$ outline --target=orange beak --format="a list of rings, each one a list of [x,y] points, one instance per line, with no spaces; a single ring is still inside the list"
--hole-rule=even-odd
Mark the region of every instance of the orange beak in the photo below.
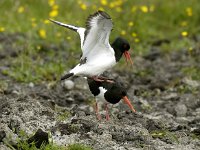
[[[126,59],[127,65],[129,60],[130,62],[133,66],[133,61],[132,60],[129,52],[127,50],[126,52],[125,50],[124,55]]]
[[[124,103],[126,103],[133,112],[136,112],[136,110],[135,110],[127,96],[125,96],[123,97]]]

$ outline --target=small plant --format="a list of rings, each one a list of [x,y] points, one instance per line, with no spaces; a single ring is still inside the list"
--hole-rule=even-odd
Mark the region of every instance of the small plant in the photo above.
[[[155,138],[164,139],[168,139],[173,142],[179,143],[178,139],[175,134],[166,130],[155,130],[151,132],[152,137]]]

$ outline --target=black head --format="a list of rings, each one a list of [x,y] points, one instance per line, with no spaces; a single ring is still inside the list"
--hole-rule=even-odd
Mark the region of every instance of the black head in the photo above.
[[[127,95],[126,91],[120,84],[116,83],[106,83],[108,84],[112,84],[112,85],[106,92],[104,96],[106,101],[108,101],[110,103],[115,104],[119,102],[123,97]]]
[[[119,84],[116,83],[114,84],[113,85],[109,90],[108,89],[104,96],[107,102],[108,101],[110,103],[114,104],[118,103],[122,98],[125,104],[126,103],[130,109],[134,112],[135,112],[135,110],[132,105],[129,99],[128,99],[126,90]]]
[[[123,54],[125,51],[129,51],[130,47],[130,46],[129,42],[125,39],[121,37],[117,37],[113,43],[112,42],[112,46],[115,52],[118,51],[119,51]]]
[[[113,45],[111,45],[115,52],[115,56],[117,63],[121,58],[124,53],[125,58],[126,56],[126,61],[130,60],[131,64],[132,62],[130,55],[128,51],[130,50],[130,46],[129,42],[125,39],[121,37],[117,37],[119,38],[116,38],[114,42],[111,44]]]

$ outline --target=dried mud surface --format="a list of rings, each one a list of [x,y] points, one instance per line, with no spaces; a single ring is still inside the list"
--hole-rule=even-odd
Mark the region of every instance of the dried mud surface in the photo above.
[[[200,50],[197,46],[191,53],[185,50],[165,52],[158,46],[153,46],[147,55],[140,57],[133,57],[135,70],[121,69],[116,69],[109,73],[111,77],[123,83],[128,92],[128,96],[137,111],[136,113],[131,112],[126,105],[121,102],[110,109],[111,117],[110,121],[106,121],[104,113],[102,110],[102,120],[98,121],[93,110],[92,102],[94,98],[89,92],[87,84],[85,80],[81,78],[74,78],[70,81],[66,83],[57,83],[51,87],[47,84],[19,83],[6,76],[1,73],[3,69],[9,68],[9,62],[6,61],[8,53],[12,57],[17,57],[16,50],[11,47],[4,47],[6,51],[1,51],[0,68],[0,79],[6,81],[6,88],[1,84],[0,95],[0,149],[10,149],[9,145],[16,145],[18,139],[22,139],[19,132],[23,131],[28,135],[33,135],[39,128],[46,132],[51,133],[50,140],[57,144],[66,145],[76,143],[82,143],[90,146],[96,150],[133,150],[137,149],[166,150],[196,150],[200,149],[200,82],[191,78],[182,71],[185,67],[193,67],[200,68]],[[7,40],[1,37],[0,40],[7,44]]]

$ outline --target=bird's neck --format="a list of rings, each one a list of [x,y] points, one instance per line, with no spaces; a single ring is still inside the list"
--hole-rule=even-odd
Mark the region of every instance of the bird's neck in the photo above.
[[[121,58],[123,54],[119,49],[117,49],[113,48],[115,52],[115,57],[117,63]]]

